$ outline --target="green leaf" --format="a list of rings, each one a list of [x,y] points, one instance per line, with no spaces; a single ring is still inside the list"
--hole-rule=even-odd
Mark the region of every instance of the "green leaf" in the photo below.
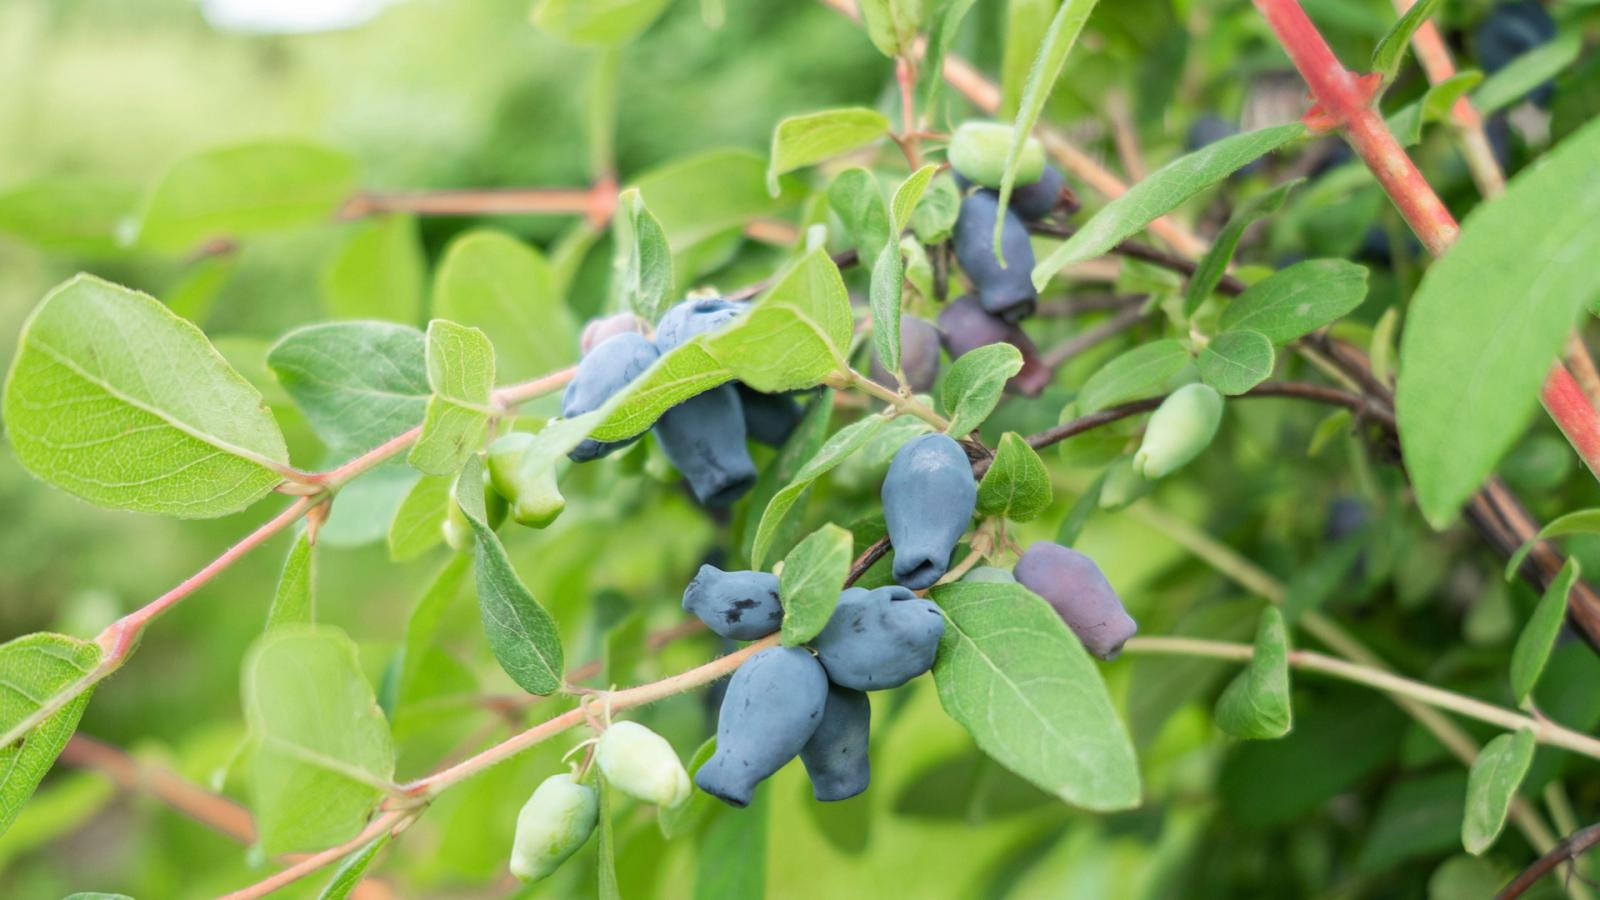
[[[1465,812],[1462,824],[1462,842],[1465,849],[1473,855],[1480,855],[1494,843],[1502,830],[1511,804],[1532,762],[1537,743],[1531,729],[1523,728],[1512,734],[1501,734],[1486,744],[1469,771]]]
[[[578,357],[578,325],[557,290],[552,269],[540,253],[508,234],[478,229],[456,238],[448,247],[436,273],[433,296],[433,316],[481,329],[493,337],[499,377],[508,382],[528,380],[571,365]]]
[[[1569,558],[1545,591],[1528,622],[1517,639],[1510,662],[1510,681],[1513,695],[1518,705],[1526,703],[1544,670],[1565,619],[1568,596],[1579,576],[1579,564],[1575,558]]]
[[[1005,223],[1005,215],[1022,160],[1025,145],[1061,73],[1067,58],[1088,18],[1096,6],[1098,0],[1064,0],[1058,8],[1044,36],[1028,73],[1020,98],[999,192],[998,209],[993,235],[994,250],[998,259],[1001,254],[1001,237]]]
[[[531,20],[535,26],[567,42],[588,45],[607,45],[623,43],[635,37],[656,20],[668,4],[668,0],[538,0],[531,13]]]
[[[1103,471],[1077,499],[1058,530],[1056,543],[1069,547],[1074,545],[1091,515],[1099,507],[1100,499],[1108,475]]]
[[[608,416],[593,429],[594,437],[603,440],[623,440],[646,431],[667,410],[686,400],[733,379],[734,373],[707,350],[703,338],[697,338],[663,355],[644,373],[603,407]]]
[[[942,707],[968,731],[983,752],[1035,785],[1065,801],[1090,810],[1109,811],[1133,808],[1140,800],[1139,770],[1131,742],[1115,711],[1099,672],[1080,643],[1044,601],[1017,584],[959,582],[935,587],[930,595],[946,614],[947,624],[933,671]]]
[[[657,807],[658,825],[663,838],[670,840],[690,833],[716,804],[714,799],[696,786],[692,792],[689,800],[674,807]],[[699,770],[715,754],[716,740],[714,735],[705,740],[691,757],[685,767],[692,781]]]
[[[228,365],[195,326],[177,317],[152,297],[82,274],[51,290],[25,323],[6,383],[1,414],[18,461],[37,477],[99,506],[189,518],[217,517],[244,509],[282,482],[288,459],[283,437],[260,393]]]
[[[981,425],[997,405],[1006,382],[1022,368],[1023,359],[1020,351],[1012,344],[1003,342],[984,346],[963,355],[951,366],[942,383],[942,405],[952,421],[946,432],[956,437],[964,435]]]
[[[609,685],[630,684],[640,662],[646,658],[649,652],[646,627],[648,623],[642,610],[635,610],[605,632],[602,651],[602,683]]]
[[[832,375],[848,370],[847,356],[851,344],[853,321],[848,294],[838,268],[826,251],[819,246],[800,259],[730,327],[698,339],[731,374],[755,390],[772,393],[813,387]]]
[[[639,177],[633,182],[662,227],[675,254],[711,238],[742,226],[750,219],[769,215],[795,204],[807,193],[801,180],[791,177],[782,178],[783,193],[775,198],[767,193],[766,171],[768,160],[763,155],[743,150],[717,150],[668,163]]]
[[[407,561],[420,556],[442,541],[442,527],[447,515],[453,478],[448,476],[423,476],[411,487],[392,519],[387,536],[387,542],[391,559],[397,562]]]
[[[1107,362],[1086,381],[1077,398],[1078,415],[1084,415],[1134,400],[1157,395],[1165,391],[1169,380],[1189,364],[1189,351],[1176,339],[1165,339],[1152,342],[1127,351]]]
[[[1524,429],[1537,408],[1540,386],[1577,316],[1595,294],[1592,262],[1600,253],[1600,166],[1600,124],[1599,120],[1578,131],[1513,180],[1504,196],[1476,207],[1463,224],[1461,236],[1449,253],[1428,268],[1410,305],[1402,341],[1397,407],[1401,444],[1422,513],[1437,528],[1446,525]]]
[[[1183,309],[1186,316],[1192,316],[1210,296],[1225,274],[1245,230],[1254,222],[1279,210],[1290,191],[1304,179],[1295,179],[1278,185],[1270,190],[1253,196],[1243,202],[1234,210],[1227,223],[1188,280]]]
[[[283,567],[272,604],[269,609],[266,626],[268,630],[287,625],[309,625],[315,622],[315,546],[310,541],[309,531],[302,530],[295,538]]]
[[[351,455],[377,446],[417,425],[423,419],[430,393],[425,365],[426,340],[417,328],[377,322],[315,324],[288,332],[268,353],[267,364],[325,444],[338,455]]]
[[[33,633],[0,644],[0,682],[9,688],[0,694],[0,731],[5,735],[0,745],[0,836],[9,829],[74,732],[92,691],[85,686],[75,696],[71,695],[97,667],[101,654],[97,645],[54,633]],[[19,728],[54,704],[56,708],[40,721],[16,734]],[[71,696],[63,704],[58,701],[61,696]]]
[[[120,225],[139,203],[139,191],[118,183],[95,178],[55,177],[16,185],[0,193],[0,233],[8,234],[48,250],[110,256],[123,250],[117,236]]]
[[[1413,35],[1441,5],[1441,0],[1417,0],[1379,42],[1374,51],[1370,67],[1372,72],[1381,74],[1385,86],[1393,81],[1403,63],[1407,47]]]
[[[163,176],[143,205],[137,243],[165,253],[185,253],[197,250],[206,241],[218,238],[235,238],[312,224],[328,219],[350,197],[356,186],[356,163],[347,155],[315,144],[293,141],[270,140],[208,150],[178,161]]]
[[[861,107],[847,107],[793,116],[780,120],[773,132],[767,176],[768,193],[775,198],[781,194],[780,175],[803,168],[875,142],[889,133],[890,124],[887,118],[875,110]]]
[[[1006,432],[1002,437],[995,456],[978,488],[977,511],[982,516],[999,516],[1021,522],[1032,520],[1049,507],[1053,499],[1053,493],[1047,469],[1038,455],[1018,433]]]
[[[497,535],[487,523],[483,497],[483,466],[476,455],[471,457],[457,479],[453,496],[471,525],[475,538],[475,581],[486,638],[501,668],[522,688],[536,695],[550,694],[562,687],[563,651],[556,622],[522,583]]]
[[[751,553],[752,567],[762,569],[785,516],[813,482],[867,443],[889,420],[874,414],[841,428],[799,469],[793,479],[773,496],[764,511],[757,527]]]
[[[928,40],[918,74],[918,86],[925,117],[938,117],[938,104],[945,82],[943,75],[943,62],[959,30],[961,23],[974,4],[974,0],[942,0],[937,10],[931,14],[933,21],[928,30]]]
[[[886,370],[897,373],[900,369],[902,289],[904,278],[903,262],[899,245],[892,242],[883,247],[872,267],[869,289],[869,302],[873,324],[872,338],[876,353]]]
[[[1000,68],[1001,103],[997,113],[1002,118],[1014,115],[1019,108],[1022,93],[1052,20],[1060,5],[1056,0],[1009,0],[1005,5],[1003,51]]]
[[[892,222],[891,233],[898,236],[910,225],[913,214],[919,205],[928,186],[940,168],[934,164],[927,164],[914,172],[896,188],[890,205]]]
[[[1197,366],[1202,380],[1223,394],[1232,396],[1245,393],[1271,375],[1275,362],[1273,343],[1264,335],[1254,330],[1231,330],[1223,333],[1212,339],[1198,357]]]
[[[1287,630],[1282,613],[1274,606],[1262,611],[1254,646],[1254,653],[1247,668],[1236,676],[1218,699],[1215,716],[1218,727],[1227,734],[1244,739],[1274,739],[1286,735],[1292,728]]]
[[[1422,113],[1424,120],[1432,122],[1446,121],[1450,110],[1459,98],[1483,80],[1483,73],[1473,70],[1468,70],[1454,75],[1450,78],[1429,88],[1422,99]]]
[[[749,806],[743,810],[722,808],[699,842],[695,870],[693,900],[732,900],[736,898],[761,898],[767,896],[769,811],[770,799],[766,796],[770,789],[757,791]]]
[[[1514,580],[1527,555],[1539,542],[1548,538],[1584,533],[1600,533],[1600,508],[1575,511],[1562,515],[1548,523],[1534,536],[1517,549],[1508,562],[1505,572],[1506,581]]]
[[[318,900],[345,900],[361,882],[366,871],[379,851],[386,845],[390,837],[390,831],[384,831],[365,845],[345,857],[329,882],[318,896]]]
[[[377,801],[393,787],[394,749],[387,723],[362,672],[354,643],[337,628],[285,628],[264,633],[246,657],[242,682],[244,713],[255,743],[250,780],[253,806],[263,851],[270,855],[317,850],[347,840],[360,830]]]
[[[923,18],[925,0],[859,0],[858,6],[870,40],[887,57],[905,56],[910,54]]]
[[[1472,102],[1482,116],[1486,117],[1515,103],[1535,88],[1559,74],[1577,59],[1583,45],[1581,33],[1575,30],[1558,34],[1555,39],[1519,56],[1484,81],[1472,96]]]
[[[1071,238],[1035,267],[1032,279],[1042,291],[1053,276],[1065,267],[1100,256],[1156,219],[1258,158],[1303,136],[1307,130],[1301,123],[1291,123],[1226,138],[1167,164],[1109,203]]]
[[[408,215],[391,214],[374,217],[354,225],[353,231],[321,272],[321,290],[325,305],[335,317],[355,319],[378,319],[410,324],[417,322],[421,314],[426,274],[416,219]]]
[[[614,219],[615,240],[618,266],[618,290],[622,308],[631,310],[652,323],[658,319],[674,287],[673,262],[666,235],[660,224],[645,206],[638,188],[629,188],[618,196],[618,214]]]
[[[924,244],[937,244],[949,239],[959,214],[960,194],[951,178],[939,178],[934,181],[929,189],[921,198],[911,216],[910,225],[916,238]]]
[[[616,863],[616,840],[612,815],[612,789],[602,775],[596,774],[596,782],[599,798],[597,897],[601,900],[620,900]]]
[[[1218,327],[1221,331],[1250,330],[1260,332],[1276,345],[1286,343],[1338,319],[1359,307],[1365,298],[1367,289],[1367,270],[1362,266],[1339,259],[1315,259],[1294,264],[1253,285],[1229,304],[1220,317]]]
[[[892,217],[877,178],[871,171],[860,167],[853,167],[840,173],[829,186],[828,195],[829,203],[842,222],[853,246],[857,249],[861,260],[875,260],[886,245],[891,243]]]
[[[436,318],[428,327],[426,358],[428,380],[433,393],[429,401],[420,436],[408,455],[408,463],[426,474],[447,475],[458,471],[469,456],[477,451],[486,439],[489,421],[495,412],[490,405],[495,377],[495,350],[484,331]]]
[[[783,603],[782,642],[784,646],[799,646],[811,640],[825,627],[834,610],[852,561],[853,537],[849,531],[830,523],[813,532],[785,556],[780,574],[779,593]]]

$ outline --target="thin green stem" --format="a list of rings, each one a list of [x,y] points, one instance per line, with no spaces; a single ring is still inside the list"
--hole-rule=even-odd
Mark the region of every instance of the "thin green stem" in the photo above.
[[[848,374],[848,386],[891,405],[898,413],[914,415],[941,431],[947,431],[951,422],[911,396],[897,392],[878,383],[852,368]]]

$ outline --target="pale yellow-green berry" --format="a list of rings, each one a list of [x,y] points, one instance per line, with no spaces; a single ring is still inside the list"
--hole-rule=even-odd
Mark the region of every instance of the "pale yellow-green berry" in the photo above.
[[[983,121],[969,121],[958,127],[951,139],[947,154],[948,160],[955,171],[969,181],[984,187],[998,188],[1002,181],[1013,132],[1012,125]],[[1015,180],[1016,186],[1037,181],[1044,174],[1045,158],[1042,146],[1036,138],[1028,137],[1024,143]]]

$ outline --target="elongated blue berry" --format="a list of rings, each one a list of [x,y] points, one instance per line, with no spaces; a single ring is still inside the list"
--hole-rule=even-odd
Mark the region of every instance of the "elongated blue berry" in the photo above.
[[[924,393],[931,388],[939,373],[941,337],[940,330],[927,320],[908,315],[901,315],[901,367],[908,386],[916,393]],[[875,382],[892,389],[899,388],[895,378],[883,365],[875,350],[868,376]]]
[[[684,301],[670,308],[661,318],[656,328],[655,341],[661,353],[666,353],[699,335],[719,330],[743,313],[745,306],[719,297],[704,297]]]
[[[592,351],[581,360],[563,395],[562,416],[570,418],[596,410],[645,371],[660,356],[656,346],[642,335],[635,332],[624,332],[616,334],[597,344]],[[587,438],[567,454],[574,462],[587,462],[604,456],[638,439],[610,443]]]
[[[908,588],[887,586],[875,589],[851,588],[842,593],[829,622],[812,643],[831,682],[857,690],[879,690],[897,687],[931,668],[944,630],[944,618],[934,602],[917,598]]]
[[[1053,370],[1041,360],[1036,346],[1020,327],[986,311],[974,295],[966,295],[948,304],[939,316],[938,323],[944,347],[953,360],[977,348],[1000,342],[1008,342],[1017,348],[1023,357],[1023,366],[1007,383],[1005,390],[1027,396],[1038,396],[1053,378]]]
[[[896,582],[918,591],[931,585],[947,570],[950,556],[969,523],[975,507],[977,490],[968,459],[961,446],[945,434],[928,434],[910,440],[894,456],[882,486],[881,499],[894,556],[893,571]]]
[[[753,486],[757,473],[745,442],[746,430],[742,407],[736,389],[730,384],[725,384],[683,402],[664,413],[654,426],[656,437],[668,458],[684,477],[697,500],[705,506],[715,508],[729,506]]]
[[[747,434],[752,439],[772,447],[782,447],[805,413],[800,405],[790,394],[770,394],[757,391],[740,382],[736,385],[744,416]]]
[[[994,253],[993,233],[998,211],[998,197],[993,191],[976,191],[963,199],[953,236],[954,248],[958,262],[976,289],[983,309],[1013,323],[1032,314],[1036,307],[1037,295],[1031,275],[1035,260],[1026,226],[1020,216],[1008,208],[1001,237],[1001,248],[1006,262],[1003,267]]]
[[[715,754],[697,771],[694,781],[702,790],[736,807],[748,806],[757,785],[799,754],[820,724],[828,695],[828,678],[819,662],[803,647],[773,647],[753,655],[740,666],[729,683],[719,713]]]
[[[723,637],[743,641],[755,640],[777,631],[782,624],[783,610],[778,593],[779,579],[775,574],[756,571],[739,571],[727,572],[706,563],[684,591],[682,608],[696,616],[713,632]]]
[[[1009,199],[1009,209],[1013,210],[1025,220],[1034,221],[1049,215],[1057,207],[1065,181],[1063,174],[1053,165],[1046,165],[1040,178],[1032,183],[1016,185]]]
[[[867,693],[830,683],[821,723],[799,753],[813,786],[814,797],[820,801],[841,801],[862,793],[870,783],[870,763],[868,753],[871,711]]]
[[[1014,567],[1014,575],[1020,584],[1046,600],[1090,652],[1101,659],[1111,660],[1119,654],[1124,643],[1137,632],[1137,624],[1126,611],[1115,591],[1093,560],[1081,552],[1051,542],[1041,541],[1030,546]]]

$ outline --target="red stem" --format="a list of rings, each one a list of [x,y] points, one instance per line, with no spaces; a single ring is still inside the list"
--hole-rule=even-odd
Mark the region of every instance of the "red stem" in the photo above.
[[[1459,226],[1372,106],[1368,85],[1343,66],[1296,0],[1254,0],[1312,93],[1321,111],[1342,127],[1351,146],[1360,155],[1417,236],[1434,256],[1444,255],[1459,235]],[[1547,409],[1592,471],[1600,476],[1600,419],[1565,368],[1557,365],[1545,385],[1542,398]]]

